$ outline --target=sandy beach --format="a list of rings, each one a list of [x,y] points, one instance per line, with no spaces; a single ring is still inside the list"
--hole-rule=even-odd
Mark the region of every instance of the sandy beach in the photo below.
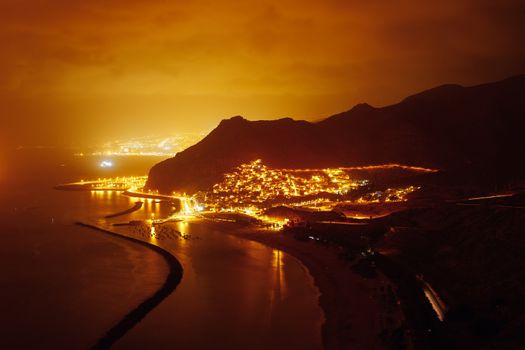
[[[287,254],[278,255],[272,247],[243,238],[225,234],[230,227],[200,220],[189,222],[169,222],[158,224],[155,238],[151,238],[149,229],[145,231],[143,226],[123,225],[113,226],[107,222],[92,222],[86,226],[148,245],[153,248],[158,247],[177,257],[184,270],[184,280],[161,307],[144,308],[142,304],[132,311],[100,340],[101,348],[123,335],[122,329],[130,330],[115,344],[116,348],[139,349],[146,345],[166,349],[176,344],[182,348],[195,349],[203,348],[202,340],[193,330],[215,337],[221,345],[232,349],[249,347],[253,349],[284,348],[296,348],[317,350],[323,348],[321,332],[323,313],[317,302],[319,294],[313,280],[300,260]],[[130,327],[126,327],[128,316],[137,321]],[[164,328],[168,325],[178,325],[169,331]],[[254,324],[249,332],[244,328],[248,324]],[[149,316],[138,322],[147,312]],[[189,227],[191,234],[185,233]],[[231,286],[238,286],[232,291]],[[220,262],[215,258],[221,256]]]
[[[238,237],[255,241],[285,252],[299,259],[312,275],[315,284],[321,293],[319,303],[325,314],[325,321],[322,328],[323,345],[326,350],[339,349],[386,349],[388,340],[384,336],[391,333],[396,326],[402,322],[402,314],[400,309],[397,305],[393,306],[387,302],[385,293],[392,285],[384,276],[380,275],[373,279],[366,279],[353,272],[349,263],[339,258],[337,249],[312,242],[302,242],[280,232],[261,230],[250,228],[237,228],[233,225],[219,223],[221,231]]]
[[[242,227],[237,224],[197,220],[194,224],[207,226],[212,230],[240,238],[258,242],[291,255],[300,261],[309,272],[315,285],[320,292],[319,305],[322,309],[324,314],[324,322],[321,330],[323,346],[326,350],[339,349],[386,349],[396,328],[402,323],[403,317],[398,305],[392,305],[392,300],[388,301],[388,291],[396,290],[386,278],[380,274],[374,278],[366,278],[359,275],[351,269],[351,264],[338,256],[340,252],[337,248],[320,244],[313,241],[300,241],[281,232],[258,229],[253,227]]]

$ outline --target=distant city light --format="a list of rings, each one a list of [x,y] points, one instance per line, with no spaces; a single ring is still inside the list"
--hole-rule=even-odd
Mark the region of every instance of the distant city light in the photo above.
[[[108,168],[113,167],[113,162],[110,160],[103,160],[100,164],[99,166],[103,168]]]
[[[97,156],[165,156],[170,157],[183,150],[197,143],[205,137],[207,133],[181,133],[172,135],[168,137],[149,136],[120,140],[111,141],[91,149],[90,153],[84,152],[74,154],[80,156],[88,155]]]

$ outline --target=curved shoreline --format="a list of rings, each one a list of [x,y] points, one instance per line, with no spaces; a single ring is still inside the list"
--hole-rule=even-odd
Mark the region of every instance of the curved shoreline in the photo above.
[[[380,349],[384,348],[377,339],[381,317],[379,311],[377,300],[371,299],[368,294],[362,290],[364,281],[340,261],[335,254],[311,245],[312,250],[301,245],[301,242],[295,242],[288,237],[272,235],[253,229],[228,228],[223,226],[223,232],[243,239],[251,240],[282,251],[299,260],[312,277],[315,286],[319,292],[318,304],[324,315],[324,321],[321,328],[322,347],[326,350],[355,349]],[[349,294],[355,298],[348,298]]]
[[[230,227],[216,223],[215,227],[224,233],[240,238],[255,241],[271,248],[280,250],[289,254],[300,262],[312,279],[313,284],[318,291],[318,304],[323,313],[323,321],[321,325],[321,341],[324,349],[329,350],[352,348],[354,349],[385,348],[377,342],[379,319],[378,309],[372,304],[377,304],[360,291],[355,289],[356,281],[360,286],[359,277],[345,267],[341,268],[341,261],[331,253],[317,254],[320,247],[314,247],[315,253],[287,237],[264,234],[255,230]],[[134,238],[116,233],[98,226],[80,222],[76,224],[87,227],[141,244],[154,250],[166,258],[171,269],[170,260],[174,260],[176,264],[180,269],[180,276],[171,290],[165,294],[160,293],[168,283],[169,275],[164,286],[152,296],[126,315],[118,324],[110,329],[91,349],[107,349],[123,336],[175,289],[182,277],[182,268],[179,262],[168,252],[159,246]],[[347,295],[352,295],[363,302],[353,302],[348,300]],[[155,303],[151,305],[151,299],[159,299]],[[351,281],[341,281],[350,277]],[[350,284],[352,293],[348,293]]]
[[[323,321],[321,325],[321,339],[324,350],[342,349],[347,347],[340,343],[336,325],[339,319],[335,316],[333,308],[334,291],[331,285],[330,277],[323,273],[322,263],[312,256],[308,256],[299,250],[285,244],[267,239],[253,232],[246,232],[232,230],[225,233],[241,238],[254,241],[271,248],[280,250],[288,254],[299,261],[309,274],[313,284],[318,291],[318,304],[323,313]]]
[[[89,228],[109,234],[144,246],[160,254],[166,261],[169,267],[169,273],[162,287],[151,296],[145,300],[127,314],[101,338],[89,349],[108,349],[117,341],[136,325],[151,311],[176,289],[182,278],[183,272],[182,266],[174,256],[166,250],[153,244],[137,239],[119,234],[91,224],[80,222],[76,222],[77,225]]]

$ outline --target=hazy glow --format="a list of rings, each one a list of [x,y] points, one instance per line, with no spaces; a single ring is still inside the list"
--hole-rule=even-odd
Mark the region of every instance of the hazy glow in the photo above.
[[[143,136],[135,138],[124,139],[107,142],[102,145],[92,148],[87,152],[79,152],[75,154],[78,156],[84,156],[86,153],[95,156],[109,156],[173,156],[177,153],[195,144],[205,137],[207,133],[176,133],[169,137],[149,136]]]
[[[74,144],[169,131],[209,131],[222,118],[242,113],[249,118],[273,118],[285,116],[314,119],[350,108],[355,103],[365,101],[378,105],[389,103],[422,89],[446,82],[469,84],[498,79],[525,71],[524,21],[523,0],[448,0],[437,2],[402,0],[394,2],[341,0],[221,1],[199,0],[182,2],[153,0],[77,1],[0,0],[0,39],[3,45],[0,60],[0,102],[4,124],[1,141],[16,144]]]

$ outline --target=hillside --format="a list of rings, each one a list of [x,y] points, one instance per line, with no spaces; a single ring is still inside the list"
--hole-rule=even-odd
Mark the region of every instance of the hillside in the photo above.
[[[156,165],[150,170],[147,187],[164,192],[178,191],[190,193],[208,188],[222,179],[222,174],[242,163],[261,157],[268,166],[281,167],[312,167],[345,166],[397,163],[440,168],[451,178],[474,178],[478,182],[489,186],[517,184],[525,177],[525,162],[522,155],[525,148],[521,140],[525,124],[525,74],[497,82],[470,87],[462,87],[458,85],[444,85],[411,96],[396,104],[380,108],[375,108],[366,104],[360,104],[346,112],[329,117],[317,123],[293,120],[289,118],[270,121],[249,121],[239,116],[224,121],[199,143]]]
[[[375,246],[379,251],[386,252],[389,261],[407,269],[413,274],[418,273],[424,275],[426,280],[435,288],[448,305],[449,310],[446,321],[442,324],[443,330],[455,344],[457,349],[473,348],[478,349],[521,349],[525,343],[522,330],[525,324],[523,299],[525,275],[523,268],[522,252],[525,244],[522,233],[525,222],[525,212],[521,209],[523,205],[523,196],[518,203],[511,203],[514,199],[502,201],[485,201],[479,205],[462,206],[455,204],[437,205],[431,208],[416,208],[397,213],[378,221],[386,227],[396,227],[395,231],[387,233]]]

